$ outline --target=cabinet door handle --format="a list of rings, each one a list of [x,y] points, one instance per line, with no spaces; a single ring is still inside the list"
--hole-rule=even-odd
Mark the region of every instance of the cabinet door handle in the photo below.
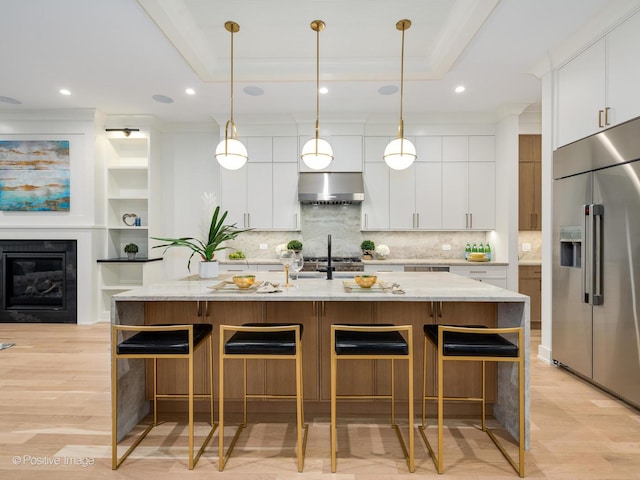
[[[605,114],[604,121],[605,125],[608,126],[610,125],[609,120],[609,115],[610,107],[605,107],[604,116]]]
[[[420,222],[419,213],[414,214],[416,215],[416,228],[420,228]]]
[[[365,228],[368,228],[368,215],[366,212],[364,215],[364,222]]]
[[[246,227],[249,228],[250,228],[250,223],[251,225],[250,218],[250,213],[247,213],[247,223]]]
[[[298,214],[296,213],[294,213],[294,227],[297,228],[298,226]]]
[[[604,112],[603,110],[598,110],[598,126],[599,128],[603,128],[604,126],[602,121],[602,117]]]
[[[469,228],[469,215],[467,212],[465,215],[465,228]]]
[[[469,213],[469,228],[473,228],[473,214],[471,213]]]

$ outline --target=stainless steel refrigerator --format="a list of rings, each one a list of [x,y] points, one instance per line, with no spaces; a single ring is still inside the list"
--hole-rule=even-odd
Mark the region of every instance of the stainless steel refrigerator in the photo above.
[[[553,154],[553,196],[552,357],[554,361],[634,405],[640,407],[640,117],[558,149]]]

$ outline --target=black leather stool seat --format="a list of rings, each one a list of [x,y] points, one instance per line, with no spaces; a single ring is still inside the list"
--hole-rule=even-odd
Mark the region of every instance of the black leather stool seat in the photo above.
[[[185,330],[177,331],[144,331],[136,334],[117,345],[117,354],[154,354],[158,355],[167,354],[189,354],[188,332]],[[194,343],[194,347],[204,340],[208,335],[212,333],[213,328],[211,324],[193,324]],[[171,326],[162,324],[153,326]]]
[[[245,331],[237,331],[225,343],[224,350],[226,354],[257,355],[269,354],[280,355],[296,355],[295,331],[276,331],[272,332],[264,331],[257,332]],[[303,331],[303,325],[299,323],[246,323],[241,326],[254,327],[273,327],[292,326],[299,325],[301,339]]]
[[[388,332],[374,332],[346,331],[336,330],[335,335],[335,351],[337,355],[408,355],[408,345],[406,341],[400,333],[396,331]],[[347,326],[371,327],[394,326],[393,324],[343,324]]]
[[[497,334],[481,334],[473,333],[443,332],[443,355],[459,356],[514,357],[518,357],[518,346],[507,340],[503,337]],[[424,326],[424,333],[434,345],[438,345],[438,324],[428,324]],[[465,325],[465,327],[480,328],[486,328],[486,326],[476,325]]]

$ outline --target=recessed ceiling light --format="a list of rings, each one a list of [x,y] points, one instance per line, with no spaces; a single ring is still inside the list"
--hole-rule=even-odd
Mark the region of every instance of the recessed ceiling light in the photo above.
[[[196,91],[192,88],[187,88],[185,91],[186,94],[191,95],[195,95]]]
[[[378,89],[378,93],[382,95],[390,95],[394,94],[399,91],[398,87],[394,85],[387,85],[383,86]]]
[[[152,96],[153,99],[158,102],[167,104],[172,103],[175,101],[170,97],[164,95],[158,94],[156,94]]]
[[[14,104],[19,105],[17,104],[22,104],[22,102],[16,99],[9,97],[4,96],[0,96],[0,102],[6,103],[9,104]]]
[[[60,89],[59,92],[61,94],[67,96],[71,95],[71,94],[70,90],[66,89],[62,88],[64,89]]]
[[[460,85],[456,87],[455,90],[456,93],[462,93],[466,90],[465,86],[461,85]]]
[[[329,90],[328,89],[327,87],[320,87],[319,89],[319,93],[322,94],[327,94]]]
[[[264,94],[264,90],[261,88],[257,86],[247,86],[243,88],[244,93],[251,96],[260,96]]]

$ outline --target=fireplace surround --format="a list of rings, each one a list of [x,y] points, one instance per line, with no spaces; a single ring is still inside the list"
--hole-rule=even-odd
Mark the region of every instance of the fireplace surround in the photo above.
[[[0,323],[77,323],[77,240],[0,240],[1,269],[0,274],[0,292],[2,296],[0,303]]]

